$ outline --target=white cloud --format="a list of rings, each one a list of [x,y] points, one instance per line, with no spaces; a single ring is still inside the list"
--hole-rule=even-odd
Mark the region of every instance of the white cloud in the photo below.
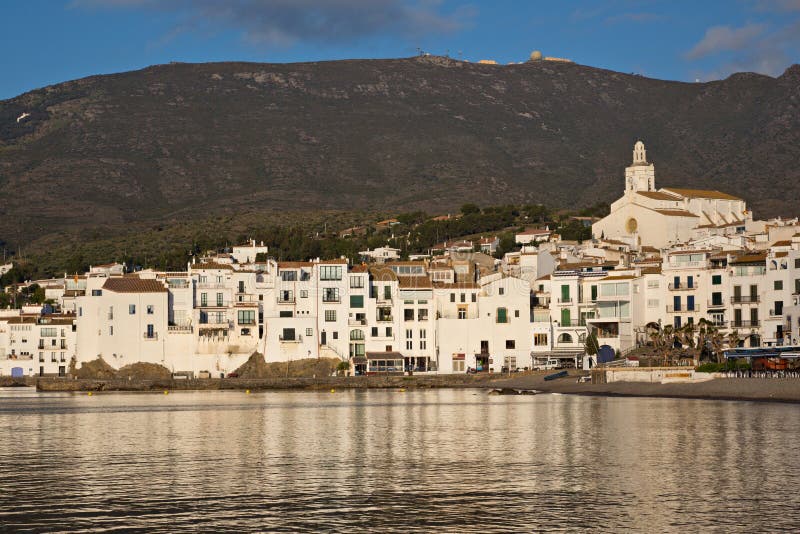
[[[697,59],[722,52],[727,51],[737,51],[751,46],[760,35],[765,31],[766,27],[764,24],[752,24],[737,28],[732,28],[728,26],[716,26],[708,28],[702,40],[686,53],[687,59]]]

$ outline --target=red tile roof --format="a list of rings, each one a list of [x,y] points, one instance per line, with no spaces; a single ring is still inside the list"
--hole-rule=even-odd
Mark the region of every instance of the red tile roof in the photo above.
[[[108,278],[103,285],[103,289],[119,293],[156,293],[167,292],[166,287],[160,282],[154,279],[143,279],[130,277]]]

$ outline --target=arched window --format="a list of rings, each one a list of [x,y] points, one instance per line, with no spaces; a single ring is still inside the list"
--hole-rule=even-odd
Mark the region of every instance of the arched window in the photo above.
[[[570,334],[566,333],[562,333],[558,338],[558,343],[572,343],[573,341],[572,337]]]
[[[364,340],[365,338],[363,330],[357,329],[350,331],[350,340]]]

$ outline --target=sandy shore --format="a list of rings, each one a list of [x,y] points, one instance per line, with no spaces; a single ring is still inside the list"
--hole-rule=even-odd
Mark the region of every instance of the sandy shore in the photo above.
[[[658,384],[631,382],[617,382],[605,384],[577,383],[577,373],[572,373],[567,377],[551,381],[544,381],[544,375],[525,375],[495,382],[492,386],[497,387],[533,389],[541,392],[586,395],[710,399],[762,401],[800,403],[800,379],[721,378],[700,382]]]

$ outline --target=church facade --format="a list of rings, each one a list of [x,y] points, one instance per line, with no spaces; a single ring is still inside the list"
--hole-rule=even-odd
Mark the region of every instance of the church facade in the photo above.
[[[747,222],[752,220],[752,214],[748,211],[744,200],[719,191],[676,188],[669,187],[656,190],[654,165],[648,162],[644,144],[639,140],[634,146],[632,163],[625,171],[625,190],[623,196],[611,205],[609,215],[592,225],[593,236],[597,239],[615,239],[626,243],[633,248],[648,246],[660,248],[688,242],[697,230],[703,228],[729,228],[743,231]]]

